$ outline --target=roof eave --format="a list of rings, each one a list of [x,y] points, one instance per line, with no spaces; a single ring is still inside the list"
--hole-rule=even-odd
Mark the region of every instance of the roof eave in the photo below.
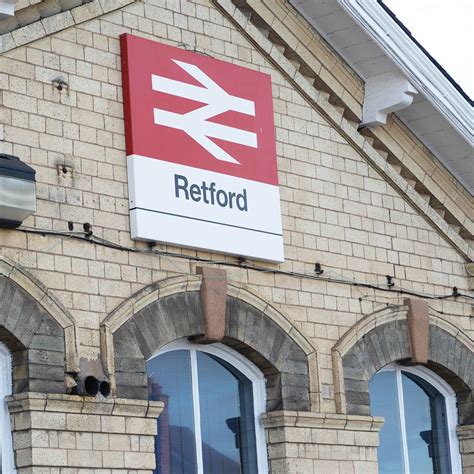
[[[472,106],[459,92],[424,53],[391,18],[378,3],[349,0],[337,0],[342,8],[373,37],[374,41],[380,46],[387,55],[407,76],[415,86],[436,108],[448,121],[459,134],[470,144],[474,146],[472,118]]]

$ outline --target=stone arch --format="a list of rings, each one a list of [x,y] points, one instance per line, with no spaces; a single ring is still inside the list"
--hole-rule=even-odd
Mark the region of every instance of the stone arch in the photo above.
[[[13,377],[13,393],[32,391],[50,393],[64,393],[64,371],[77,371],[77,355],[75,347],[74,326],[73,322],[61,305],[50,296],[42,285],[23,270],[16,267],[4,257],[0,255],[0,342],[4,343],[12,355]]]
[[[374,374],[387,364],[394,362],[402,362],[411,358],[411,351],[406,319],[407,307],[402,305],[382,310],[365,317],[346,333],[334,347],[332,352],[335,375],[336,397],[336,404],[338,412],[351,414],[370,415],[368,383]],[[438,316],[430,315],[430,328],[429,359],[426,367],[434,371],[450,384],[456,393],[458,407],[459,425],[474,423],[474,343],[468,336],[448,321]]]
[[[203,323],[199,290],[201,282],[200,277],[179,277],[157,283],[146,288],[125,302],[103,321],[101,331],[104,365],[108,370],[117,397],[147,399],[146,360],[163,346],[174,340],[203,333]],[[307,411],[315,407],[319,400],[316,351],[306,338],[296,329],[286,317],[261,298],[251,293],[247,289],[229,284],[227,294],[225,338],[222,342],[241,353],[253,362],[265,374],[267,385],[267,407],[269,411],[282,409]]]

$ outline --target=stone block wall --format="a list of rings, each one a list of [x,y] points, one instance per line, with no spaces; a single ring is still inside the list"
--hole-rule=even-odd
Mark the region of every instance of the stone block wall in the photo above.
[[[356,113],[363,96],[360,81],[284,1],[173,0],[62,1],[63,14],[43,17],[41,3],[53,6],[59,2],[21,1],[19,8],[38,20],[0,30],[0,152],[17,155],[37,171],[37,211],[24,223],[32,232],[0,229],[0,256],[13,262],[4,280],[24,272],[42,283],[40,300],[42,307],[49,298],[70,314],[70,347],[77,348],[78,357],[93,360],[105,355],[100,343],[100,326],[120,305],[129,306],[134,294],[182,275],[197,280],[193,258],[210,260],[226,268],[232,285],[267,302],[267,307],[287,316],[287,325],[269,332],[268,354],[281,332],[302,334],[310,343],[314,362],[294,377],[287,370],[286,385],[292,386],[288,399],[309,383],[301,397],[308,408],[322,413],[281,412],[266,416],[270,461],[273,472],[371,473],[376,471],[375,453],[380,423],[369,417],[337,415],[332,348],[364,316],[401,303],[397,295],[350,285],[351,280],[385,286],[385,275],[393,275],[397,287],[432,295],[448,295],[455,285],[463,294],[469,287],[461,238],[435,213],[402,176],[390,169],[382,155],[389,152],[392,162],[405,164],[466,226],[472,226],[472,204],[402,125],[392,119],[377,132],[379,151],[357,131],[357,123],[343,116],[338,96],[316,91],[301,72],[322,76]],[[159,244],[151,251],[147,244],[130,239],[119,37],[124,32],[195,51],[271,75],[285,255],[285,262],[278,266],[264,262],[240,264],[238,258]],[[117,400],[100,402],[78,397],[24,394],[10,400],[18,474],[86,473],[149,472],[153,466],[152,441],[159,407],[142,402]],[[37,364],[32,372],[17,380],[33,380],[14,390],[62,391],[64,386],[57,368],[46,377],[44,365],[59,366],[72,350],[43,342],[26,356],[14,355],[14,364]],[[474,330],[471,304],[462,298],[430,300],[430,310],[472,337]],[[460,437],[467,468],[472,466],[472,431]],[[19,322],[16,331],[28,332],[30,319],[0,312],[0,321]],[[68,235],[70,221],[77,233],[86,221],[92,225],[92,239]],[[321,262],[325,274],[316,280],[314,262]],[[68,84],[60,91],[51,84],[58,77]],[[295,50],[300,51],[306,67],[297,65]],[[299,406],[282,404],[283,409],[300,410]],[[0,341],[11,336],[0,329]],[[266,24],[276,29],[265,36]],[[49,356],[44,349],[60,348]]]
[[[271,472],[278,473],[298,474],[305,473],[358,474],[377,474],[377,454],[376,449],[379,441],[379,432],[383,423],[383,418],[366,416],[336,415],[302,412],[281,411],[269,413],[264,416],[263,422],[267,432],[269,463]]]
[[[470,473],[474,472],[474,424],[469,425],[465,425],[457,427],[457,433],[460,446],[460,450],[462,457],[463,469],[465,473]]]
[[[15,461],[18,474],[44,474],[100,472],[104,474],[119,473],[150,474],[155,466],[155,437],[157,430],[157,419],[164,405],[160,402],[114,399],[100,400],[86,397],[52,394],[26,393],[9,397],[8,404],[11,415]]]
[[[10,279],[5,277],[0,272],[0,342],[4,343],[12,353],[14,393],[29,391],[45,391],[57,393],[64,392],[65,337],[63,328],[53,318],[49,313],[22,288]]]
[[[255,47],[246,31],[235,25],[210,1],[163,2],[150,0],[141,2],[92,2],[75,8],[85,15],[74,14],[75,23],[59,31],[37,37],[22,35],[25,42],[16,44],[0,56],[0,87],[2,91],[0,151],[17,155],[37,171],[38,210],[24,224],[35,229],[68,232],[69,221],[77,232],[85,222],[91,223],[94,236],[125,247],[124,251],[58,235],[27,234],[19,231],[0,229],[1,253],[42,282],[50,295],[61,303],[74,320],[79,356],[94,359],[100,355],[100,323],[117,307],[146,286],[183,274],[195,274],[193,262],[167,254],[139,253],[148,250],[148,245],[130,239],[119,41],[120,34],[128,33],[183,47],[272,75],[273,97],[283,230],[286,260],[278,270],[314,275],[314,262],[321,262],[327,277],[384,284],[386,275],[393,275],[397,285],[432,294],[446,294],[455,286],[463,292],[468,286],[463,258],[382,175],[377,173],[346,138],[300,92],[305,79],[288,81],[269,59]],[[331,355],[331,347],[358,319],[388,303],[398,303],[382,293],[367,294],[349,285],[254,271],[244,267],[233,267],[229,276],[235,284],[245,286],[287,314],[321,354],[321,379],[324,391],[323,410],[335,411]],[[464,331],[474,333],[470,306],[462,299],[429,303]],[[154,250],[236,264],[236,258],[159,244]],[[60,76],[69,86],[58,92],[50,82]],[[292,31],[296,45],[308,45],[296,26]],[[353,78],[346,77],[347,86],[354,95]],[[413,144],[409,142],[401,155],[411,152]],[[285,13],[274,7],[275,20]],[[117,11],[105,11],[105,5],[115,5]],[[265,268],[274,269],[274,264],[258,263]],[[316,35],[314,48],[322,47]],[[322,107],[333,107],[328,101],[322,101]],[[302,27],[302,19],[291,19]]]

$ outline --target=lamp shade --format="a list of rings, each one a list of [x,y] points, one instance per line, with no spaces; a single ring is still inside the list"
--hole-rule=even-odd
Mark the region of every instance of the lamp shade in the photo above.
[[[0,227],[13,228],[17,227],[28,217],[36,211],[36,205],[35,176],[36,171],[31,167],[22,162],[18,157],[4,154],[0,154]]]

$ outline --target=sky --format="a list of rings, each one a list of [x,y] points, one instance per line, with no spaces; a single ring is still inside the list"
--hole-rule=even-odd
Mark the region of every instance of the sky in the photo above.
[[[384,0],[384,2],[398,18],[410,31],[412,35],[441,65],[471,98],[474,99],[474,0]]]

